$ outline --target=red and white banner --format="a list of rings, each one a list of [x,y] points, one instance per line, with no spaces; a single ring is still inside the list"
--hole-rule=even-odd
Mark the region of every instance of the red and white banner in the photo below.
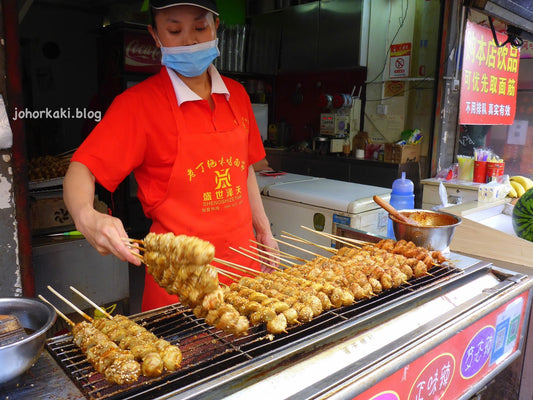
[[[161,67],[161,57],[160,50],[155,44],[153,39],[148,33],[134,32],[128,31],[124,33],[124,71],[148,73],[155,73],[159,71]]]
[[[410,71],[411,47],[411,43],[404,43],[400,44],[395,44],[391,45],[390,52],[390,69],[389,74],[390,78],[405,77],[409,77]]]
[[[516,97],[517,93],[520,49],[511,47],[509,43],[502,47],[497,47],[493,39],[491,30],[467,20],[465,34],[460,99],[459,123],[463,125],[511,125],[514,120],[516,109]],[[496,33],[499,44],[506,41],[508,35]]]

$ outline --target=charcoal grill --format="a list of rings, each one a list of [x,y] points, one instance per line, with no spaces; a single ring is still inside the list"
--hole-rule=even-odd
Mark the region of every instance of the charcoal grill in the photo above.
[[[253,327],[247,336],[237,337],[215,329],[193,315],[191,311],[178,304],[135,315],[131,318],[159,336],[179,346],[183,353],[183,362],[181,370],[156,378],[141,378],[134,384],[122,386],[110,384],[94,371],[81,352],[72,342],[70,334],[48,340],[45,347],[87,399],[129,399],[166,398],[181,399],[260,398],[268,390],[276,390],[276,398],[318,398],[335,396],[350,399],[376,383],[376,375],[369,375],[369,371],[377,371],[387,365],[382,373],[390,373],[392,354],[395,358],[426,341],[428,332],[446,331],[446,325],[460,314],[467,314],[492,302],[494,307],[516,291],[527,291],[532,284],[528,277],[496,269],[488,263],[452,254],[453,266],[432,268],[430,276],[422,277],[372,298],[352,305],[324,312],[309,323],[290,327],[287,334],[269,335],[263,327]],[[430,303],[442,301],[443,296],[457,297],[458,308],[441,310],[421,311]],[[399,328],[385,333],[381,328],[394,321],[409,317]],[[364,349],[339,362],[338,352],[349,354],[358,346]],[[350,393],[345,397],[339,394],[342,387]],[[315,378],[311,372],[316,366],[320,372]],[[421,322],[413,323],[414,316],[423,317]],[[432,345],[438,344],[435,339],[430,341]]]

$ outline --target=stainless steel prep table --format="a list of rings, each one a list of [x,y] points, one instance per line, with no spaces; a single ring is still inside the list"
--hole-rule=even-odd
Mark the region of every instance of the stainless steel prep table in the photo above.
[[[85,397],[48,352],[45,349],[38,360],[30,369],[20,376],[4,384],[0,384],[0,399],[3,400],[53,399],[58,400],[70,400],[85,399]]]

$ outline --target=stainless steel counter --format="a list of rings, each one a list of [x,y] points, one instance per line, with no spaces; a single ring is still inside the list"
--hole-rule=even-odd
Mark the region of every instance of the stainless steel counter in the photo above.
[[[20,376],[4,384],[0,385],[0,400],[30,400],[42,399],[69,400],[84,399],[85,397],[46,350],[43,350],[41,356],[38,360],[30,369]]]
[[[40,294],[48,298],[50,294],[46,286],[50,285],[78,307],[85,310],[89,305],[81,298],[68,288],[72,286],[79,290],[99,305],[103,305],[127,300],[129,296],[129,274],[128,263],[120,260],[112,255],[104,256],[98,253],[83,237],[74,239],[69,237],[54,237],[36,238],[32,244],[35,286],[35,294]],[[63,312],[68,314],[74,311],[62,301],[52,302]]]
[[[143,398],[174,399],[240,399],[261,398],[266,393],[275,393],[276,399],[348,399],[361,398],[378,385],[389,385],[388,390],[400,390],[398,387],[412,384],[401,379],[390,384],[391,379],[400,373],[412,377],[421,374],[435,360],[453,350],[445,347],[450,340],[460,344],[454,359],[455,372],[447,399],[467,399],[524,352],[525,334],[531,309],[531,289],[533,281],[530,277],[510,274],[479,263],[474,259],[453,254],[452,257],[471,279],[460,281],[452,279],[409,299],[397,301],[387,307],[387,311],[377,315],[369,310],[335,328],[317,332],[308,339],[304,338],[283,346],[261,357],[230,367],[228,371],[202,380],[185,387],[169,387],[153,396],[145,393]],[[81,399],[85,398],[46,350],[37,363],[24,375],[0,388],[0,399]],[[466,354],[466,347],[480,336],[475,331],[483,331],[486,326],[493,327],[494,337],[498,335],[501,317],[509,314],[508,310],[512,310],[511,321],[520,316],[520,325],[510,325],[509,330],[515,329],[513,342],[505,338],[513,347],[500,354],[493,349],[490,357],[471,380],[461,379],[461,354]],[[466,380],[470,386],[466,392],[450,394],[459,386],[464,385]]]

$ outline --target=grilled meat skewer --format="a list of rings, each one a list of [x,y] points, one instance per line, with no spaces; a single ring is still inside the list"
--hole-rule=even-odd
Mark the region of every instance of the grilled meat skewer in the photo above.
[[[97,372],[102,373],[107,381],[121,385],[136,382],[141,373],[141,366],[134,358],[131,352],[121,349],[104,334],[88,322],[81,322],[73,327],[72,331],[74,343],[86,354],[89,361],[95,368]]]

